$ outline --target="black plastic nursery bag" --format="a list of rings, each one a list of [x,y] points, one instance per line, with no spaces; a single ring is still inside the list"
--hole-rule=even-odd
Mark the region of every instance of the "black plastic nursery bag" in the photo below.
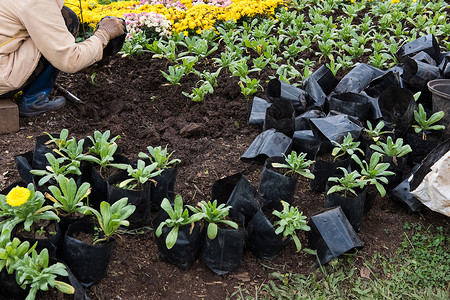
[[[440,60],[439,59],[440,52],[438,43],[435,37],[431,34],[424,36],[417,39],[404,45],[399,49],[395,55],[398,61],[403,62],[406,57],[410,57],[422,51],[426,52],[428,54],[436,61]]]
[[[292,145],[292,150],[297,152],[298,153],[305,153],[307,154],[306,158],[311,160],[314,159],[314,156],[318,148],[319,144],[319,143],[314,134],[312,130],[302,130],[298,131],[295,131],[294,133]]]
[[[262,126],[264,122],[266,116],[266,112],[267,108],[271,106],[273,104],[266,100],[258,97],[254,97],[252,104],[252,107],[249,119],[249,124],[259,125]]]
[[[335,95],[348,92],[357,93],[357,94],[364,90],[369,84],[372,80],[376,78],[385,74],[385,72],[379,69],[369,65],[362,63],[360,63],[344,76],[335,88],[331,94],[331,95]]]
[[[307,94],[308,106],[317,107],[322,107],[325,103],[327,95],[335,88],[339,81],[337,79],[332,73],[329,68],[323,65],[309,76],[305,79],[303,86]]]
[[[311,128],[314,134],[318,140],[323,141],[332,141],[341,142],[344,137],[349,133],[351,134],[354,140],[358,139],[362,129],[362,127],[353,121],[346,115],[342,114],[340,114],[333,116],[328,116],[325,118],[314,118],[310,119],[311,124]]]
[[[259,163],[263,163],[267,157],[279,156],[286,153],[290,149],[292,140],[291,138],[282,133],[274,131],[276,129],[270,129],[265,131],[258,135],[246,151],[241,157],[241,160],[255,162]]]
[[[336,111],[352,116],[356,118],[360,121],[364,123],[368,119],[369,115],[369,111],[371,106],[371,102],[367,96],[361,94],[351,93],[342,93],[338,95],[331,96],[328,101],[328,107],[330,111]]]
[[[174,201],[175,195],[174,189],[175,189],[176,180],[178,169],[177,167],[170,167],[172,168],[165,169],[161,174],[154,178],[156,185],[154,184],[151,185],[151,194],[150,192],[152,210],[161,210],[160,206],[163,199],[166,198],[172,202]]]
[[[278,132],[282,133],[289,137],[292,137],[295,130],[295,112],[293,107],[291,101],[282,98],[274,100],[272,105],[267,108],[265,118],[263,125],[263,131],[274,128]]]
[[[323,111],[315,109],[312,109],[301,114],[295,118],[295,129],[296,131],[303,130],[309,130],[310,126],[309,119],[314,118],[322,118],[326,117],[326,115]]]
[[[403,78],[404,82],[405,82],[410,90],[414,92],[420,92],[425,88],[427,83],[431,80],[437,79],[441,77],[440,70],[437,66],[415,60],[409,57],[405,57],[404,62],[403,69],[404,67]]]
[[[356,233],[340,207],[336,207],[312,216],[308,224],[312,228],[308,233],[307,231],[311,248],[317,250],[318,262],[323,265],[342,254],[363,248],[363,244]]]
[[[240,220],[240,214],[244,216],[246,225],[257,211],[261,208],[263,201],[260,195],[255,187],[248,181],[246,177],[242,175],[241,177],[232,191],[226,204],[232,206],[232,208],[230,211],[230,217],[235,220]]]

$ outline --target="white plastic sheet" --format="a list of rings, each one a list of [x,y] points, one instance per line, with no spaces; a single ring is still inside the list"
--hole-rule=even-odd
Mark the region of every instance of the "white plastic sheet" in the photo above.
[[[432,210],[443,214],[450,217],[450,151],[449,151],[431,166],[431,170],[424,178],[417,188],[411,192],[417,199]]]

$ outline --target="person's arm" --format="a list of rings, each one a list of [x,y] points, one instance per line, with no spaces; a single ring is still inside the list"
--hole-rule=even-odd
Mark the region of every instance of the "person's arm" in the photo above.
[[[93,36],[81,43],[75,43],[75,39],[67,29],[59,7],[55,0],[30,0],[28,5],[24,6],[24,11],[19,14],[20,17],[31,38],[39,50],[48,61],[59,70],[70,73],[76,72],[102,59],[104,43],[99,37]]]

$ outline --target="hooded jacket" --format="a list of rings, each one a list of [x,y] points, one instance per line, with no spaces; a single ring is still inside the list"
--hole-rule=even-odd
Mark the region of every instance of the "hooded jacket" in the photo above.
[[[61,14],[61,10],[64,4],[65,0],[0,0],[0,95],[21,88],[35,69],[42,54],[54,67],[64,72],[74,73],[100,60],[103,54],[102,42],[97,37],[93,36],[81,43],[75,43],[75,39],[67,29],[65,22]]]

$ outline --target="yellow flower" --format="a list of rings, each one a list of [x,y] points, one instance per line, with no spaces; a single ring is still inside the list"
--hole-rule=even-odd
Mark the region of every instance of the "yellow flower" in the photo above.
[[[25,203],[26,203],[30,195],[30,191],[26,188],[18,186],[16,186],[6,195],[6,199],[7,203],[11,206],[20,206]]]

